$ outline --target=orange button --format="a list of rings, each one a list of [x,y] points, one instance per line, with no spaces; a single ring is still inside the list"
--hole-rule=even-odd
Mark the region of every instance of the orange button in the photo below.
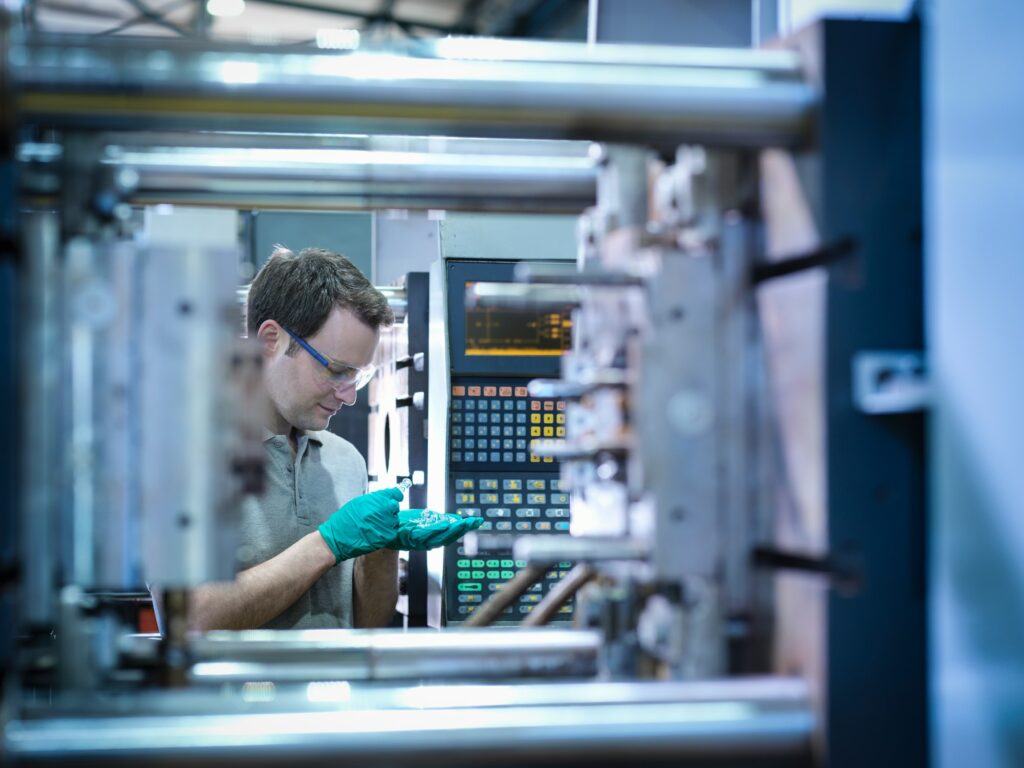
[[[483,389],[483,393],[485,397],[495,397],[496,395],[497,388],[493,386],[485,386]]]
[[[528,392],[527,387],[515,387],[515,397],[524,397],[528,396]]]
[[[531,410],[536,411],[542,410],[541,409],[541,403],[538,401],[532,401],[531,404]]]
[[[499,387],[499,395],[502,397],[511,397],[513,390],[511,386]]]
[[[544,410],[546,411],[550,411],[554,410],[554,402],[552,401],[545,401],[544,404]]]
[[[481,388],[478,386],[468,386],[468,395],[472,397],[476,397],[480,396],[481,392]]]
[[[557,404],[557,410],[562,411],[566,410],[565,409],[565,401],[558,401]]]
[[[466,390],[464,386],[452,386],[452,396],[456,396],[458,397],[465,396]]]

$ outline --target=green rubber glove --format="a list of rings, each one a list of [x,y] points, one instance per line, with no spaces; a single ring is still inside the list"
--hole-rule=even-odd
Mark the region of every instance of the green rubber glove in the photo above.
[[[477,529],[485,521],[478,517],[464,517],[454,514],[433,513],[427,510],[414,509],[400,511],[398,516],[399,520],[397,535],[389,547],[398,550],[427,550],[453,543],[470,531]]]
[[[395,540],[399,527],[399,503],[404,496],[400,488],[387,488],[354,498],[335,512],[319,528],[319,532],[336,558],[336,563],[387,547]]]

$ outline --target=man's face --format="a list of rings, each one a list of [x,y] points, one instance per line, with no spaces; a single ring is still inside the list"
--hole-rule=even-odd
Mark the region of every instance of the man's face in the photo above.
[[[300,430],[317,431],[325,429],[331,417],[344,405],[352,405],[357,399],[354,385],[335,386],[330,383],[320,362],[301,347],[291,356],[286,354],[292,338],[275,322],[268,319],[259,329],[258,336],[263,344],[264,356],[264,379],[271,404],[282,422],[278,428],[288,425]],[[379,339],[379,332],[363,323],[349,310],[336,307],[318,332],[304,340],[331,362],[331,367],[339,370],[348,367],[360,368],[371,364]]]

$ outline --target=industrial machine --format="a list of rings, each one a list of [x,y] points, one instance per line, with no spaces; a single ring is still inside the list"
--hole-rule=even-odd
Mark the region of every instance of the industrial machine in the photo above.
[[[913,24],[826,22],[769,51],[495,44],[486,60],[467,41],[449,40],[388,50],[382,77],[380,51],[302,52],[17,37],[6,40],[7,189],[22,211],[10,238],[18,269],[22,436],[18,498],[17,620],[4,706],[4,756],[17,764],[277,761],[292,764],[487,764],[925,765],[922,417],[916,386],[923,350],[920,290],[920,133],[917,31]],[[375,384],[373,434],[429,437],[397,465],[383,446],[371,445],[370,470],[381,484],[408,475],[419,502],[484,518],[488,526],[430,563],[409,564],[423,623],[442,630],[187,634],[188,588],[233,573],[232,520],[245,496],[259,491],[258,360],[236,338],[234,251],[199,227],[160,229],[158,204],[235,210],[271,201],[315,209],[390,207],[581,212],[576,265],[442,259],[391,295],[419,319],[382,347],[389,373]],[[142,588],[159,584],[166,610],[162,637],[138,635],[109,608],[108,593]],[[885,707],[864,692],[887,690]]]

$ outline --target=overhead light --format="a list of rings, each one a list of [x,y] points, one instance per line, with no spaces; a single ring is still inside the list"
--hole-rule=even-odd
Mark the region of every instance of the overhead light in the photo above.
[[[318,47],[322,49],[343,50],[354,50],[358,48],[360,43],[360,33],[357,29],[337,28],[321,28],[316,30],[316,43]]]
[[[245,0],[207,0],[206,8],[209,14],[216,17],[233,17],[241,15],[245,9]]]

